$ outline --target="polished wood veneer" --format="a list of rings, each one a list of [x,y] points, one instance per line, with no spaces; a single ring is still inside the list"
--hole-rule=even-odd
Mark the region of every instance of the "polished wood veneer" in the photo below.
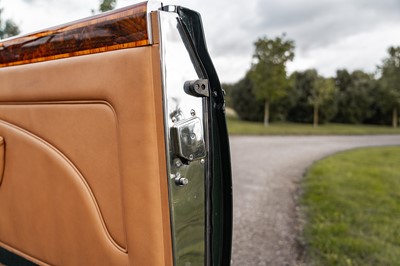
[[[4,67],[45,61],[90,54],[122,49],[150,45],[147,27],[147,2],[138,4],[114,11],[102,14],[34,33],[2,41],[0,41],[0,67]]]

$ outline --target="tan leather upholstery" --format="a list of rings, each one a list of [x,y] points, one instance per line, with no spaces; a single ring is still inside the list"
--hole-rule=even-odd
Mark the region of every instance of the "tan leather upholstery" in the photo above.
[[[163,124],[161,84],[158,46],[149,46],[0,69],[0,135],[5,141],[5,158],[4,177],[0,187],[0,245],[41,264],[62,265],[172,265],[172,257]]]
[[[0,115],[2,119],[22,128],[27,129],[33,134],[44,139],[59,149],[74,165],[84,177],[98,204],[106,225],[111,236],[122,250],[126,250],[126,244],[122,217],[121,178],[119,163],[119,141],[117,133],[117,122],[112,107],[105,103],[94,102],[80,103],[69,103],[9,105],[0,105]]]

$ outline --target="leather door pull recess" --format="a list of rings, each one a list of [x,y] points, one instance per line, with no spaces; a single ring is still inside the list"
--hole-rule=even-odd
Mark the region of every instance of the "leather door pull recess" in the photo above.
[[[5,157],[5,143],[4,138],[0,136],[0,186],[1,186],[3,178],[4,173]]]

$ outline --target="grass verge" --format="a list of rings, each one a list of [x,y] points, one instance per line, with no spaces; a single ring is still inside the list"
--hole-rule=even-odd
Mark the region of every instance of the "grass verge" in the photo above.
[[[393,128],[386,126],[362,125],[332,124],[334,123],[322,125],[315,128],[310,124],[290,123],[273,123],[268,127],[264,127],[263,123],[243,121],[237,118],[230,118],[227,119],[228,129],[229,133],[233,135],[366,135],[389,134],[400,134],[400,128]]]
[[[304,211],[306,221],[303,232],[305,244],[305,257],[308,265],[400,265],[400,147],[384,147],[382,148],[370,148],[354,150],[338,154],[319,161],[310,168],[302,183],[303,193],[300,201]]]

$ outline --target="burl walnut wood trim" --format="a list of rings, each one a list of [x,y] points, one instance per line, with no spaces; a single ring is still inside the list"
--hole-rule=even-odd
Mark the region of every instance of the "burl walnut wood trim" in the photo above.
[[[150,45],[147,27],[147,2],[143,2],[138,4],[84,19],[51,28],[31,34],[10,39],[0,42],[0,67],[4,67],[45,61],[90,54],[135,47]]]

